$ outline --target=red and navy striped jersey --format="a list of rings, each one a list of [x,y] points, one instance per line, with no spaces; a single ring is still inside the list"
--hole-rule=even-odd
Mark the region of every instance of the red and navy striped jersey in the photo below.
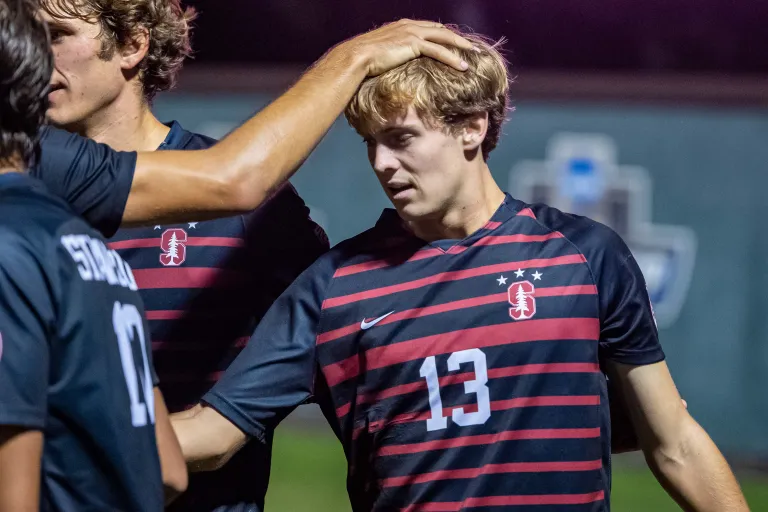
[[[261,439],[300,402],[318,400],[342,443],[349,463],[348,487],[354,511],[415,510],[425,511],[557,509],[566,505],[570,511],[609,511],[610,483],[610,418],[602,363],[608,359],[631,365],[651,364],[664,359],[642,274],[624,242],[612,230],[596,222],[542,205],[527,205],[508,196],[485,227],[465,239],[425,243],[406,230],[394,210],[386,210],[374,228],[337,246],[305,272],[273,306],[240,356],[204,400],[249,434]]]
[[[291,184],[285,184],[260,208],[249,214],[214,220],[119,230],[109,243],[132,267],[146,309],[151,333],[155,367],[159,377],[161,389],[171,412],[177,412],[197,403],[239,353],[270,306],[297,276],[329,248],[324,231],[310,219],[308,209]],[[222,505],[254,503],[262,507],[269,473],[269,450],[255,443],[248,447],[220,472],[194,474],[187,492],[173,504],[177,510],[211,510]],[[166,139],[159,149],[191,150],[204,148],[214,144],[212,139],[183,130],[175,121]]]

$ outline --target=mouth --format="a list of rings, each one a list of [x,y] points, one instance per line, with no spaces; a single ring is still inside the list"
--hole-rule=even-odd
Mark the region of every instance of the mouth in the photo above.
[[[56,84],[52,84],[49,88],[49,94],[65,89],[65,85],[58,83],[54,83]]]
[[[403,182],[389,182],[386,186],[390,194],[393,199],[402,199],[409,195],[411,191],[415,190],[415,188],[412,184]]]

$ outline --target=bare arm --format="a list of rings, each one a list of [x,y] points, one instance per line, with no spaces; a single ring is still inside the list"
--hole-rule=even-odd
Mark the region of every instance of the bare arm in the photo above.
[[[123,218],[124,224],[201,220],[252,210],[264,201],[273,189],[291,176],[316,146],[346,106],[364,79],[381,73],[422,55],[432,57],[459,69],[467,69],[460,57],[442,45],[471,49],[471,43],[438,23],[406,20],[400,20],[342,43],[327,53],[288,91],[212,148],[199,151],[168,151],[139,153],[132,187]]]
[[[194,408],[171,416],[171,422],[182,449],[183,456],[187,463],[190,471],[211,471],[221,468],[248,440],[247,436],[237,427],[213,408],[197,405]]]
[[[157,386],[154,390],[155,416],[155,429],[163,482],[167,504],[174,500],[178,495],[186,490],[188,483],[188,475],[186,466],[179,443],[174,433],[163,397]]]
[[[0,426],[0,512],[37,512],[39,508],[41,462],[43,443],[43,435],[41,431],[7,426]]]
[[[631,418],[636,430],[641,448],[651,469],[670,496],[686,511],[706,512],[725,511],[734,512],[749,511],[740,488],[727,462],[707,434],[687,411],[679,395],[665,361],[645,366],[630,366],[612,362],[610,369],[612,378],[618,379],[618,385],[629,407]]]

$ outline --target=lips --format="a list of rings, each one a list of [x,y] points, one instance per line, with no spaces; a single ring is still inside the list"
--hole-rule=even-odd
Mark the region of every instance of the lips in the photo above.
[[[390,194],[393,199],[397,199],[404,198],[407,194],[415,188],[410,183],[402,182],[389,182],[386,186]]]

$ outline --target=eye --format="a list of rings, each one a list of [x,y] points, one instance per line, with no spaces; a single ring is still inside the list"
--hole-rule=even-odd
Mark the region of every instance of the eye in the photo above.
[[[395,146],[400,147],[406,146],[410,142],[414,135],[407,133],[401,133],[396,136],[393,141]]]
[[[51,42],[54,43],[59,42],[63,36],[64,35],[60,30],[56,29],[52,29],[50,30]]]

